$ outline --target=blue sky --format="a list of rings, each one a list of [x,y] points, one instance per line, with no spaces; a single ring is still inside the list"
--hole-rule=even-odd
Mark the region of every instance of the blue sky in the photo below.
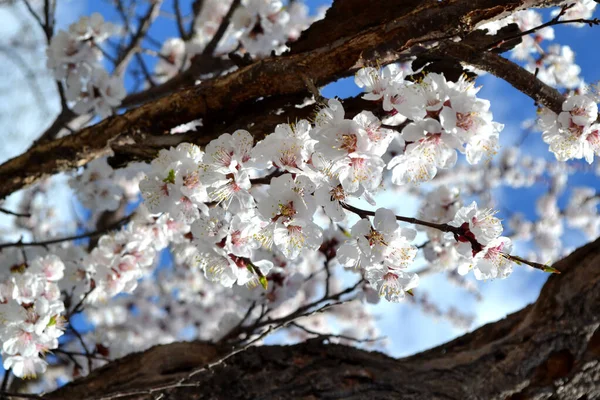
[[[442,276],[431,276],[424,279],[418,290],[427,291],[442,309],[454,304],[459,309],[477,314],[477,326],[500,318],[535,300],[546,278],[546,274],[523,267],[515,266],[515,272],[507,279],[502,281],[478,282],[484,297],[483,302],[477,302],[472,296],[454,287]],[[383,334],[390,338],[391,346],[387,349],[391,355],[399,356],[407,355],[444,342],[465,332],[455,328],[447,322],[434,320],[410,304],[392,304],[383,302],[373,310],[381,316],[380,326]],[[495,120],[505,124],[505,129],[501,136],[503,144],[511,144],[521,133],[520,125],[523,120],[536,116],[533,101],[504,82],[488,74],[477,81],[483,87],[478,96],[490,99]],[[600,27],[579,29],[567,26],[557,26],[555,43],[570,45],[576,54],[576,60],[587,83],[600,81],[600,52],[594,51],[590,43],[596,44],[600,38]],[[86,3],[72,0],[59,9],[59,26],[66,27],[81,15],[88,15],[96,11],[104,15],[107,20],[119,21],[118,16],[107,1],[94,0]],[[503,205],[512,211],[520,211],[530,218],[535,218],[535,199],[545,190],[543,186],[537,185],[531,188],[515,190],[507,189],[496,194],[503,199]],[[343,98],[360,92],[350,78],[324,88],[322,92],[325,97],[339,96]],[[149,32],[152,37],[160,41],[178,35],[174,21],[161,17]],[[539,135],[535,132],[524,142],[522,149],[535,155],[553,159]],[[598,176],[583,173],[573,177],[573,182],[599,188]],[[318,6],[332,2],[315,0],[305,1],[314,12]],[[165,11],[173,12],[172,1],[165,0]],[[574,245],[583,243],[583,237],[571,236]],[[182,1],[184,13],[189,10],[191,1]],[[382,205],[393,204],[395,199],[382,199]],[[416,203],[409,201],[407,207],[411,210],[416,210]],[[150,43],[145,43],[147,47],[157,49]],[[145,56],[149,62],[151,58]]]

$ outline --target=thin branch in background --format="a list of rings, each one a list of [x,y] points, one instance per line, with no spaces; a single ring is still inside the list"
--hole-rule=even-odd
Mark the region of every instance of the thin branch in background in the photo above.
[[[125,38],[131,34],[131,16],[125,9],[123,4],[123,0],[115,0],[115,7],[122,21],[125,35],[122,35],[121,39],[120,39],[118,44],[116,44],[117,53],[121,53],[122,49],[124,48]]]
[[[155,87],[157,85],[154,81],[153,77],[148,68],[141,54],[137,52],[136,51],[135,56],[136,60],[146,80],[151,87]]]
[[[111,231],[119,228],[130,220],[133,214],[128,216],[121,219],[114,224],[104,229],[77,235],[60,238],[46,240],[42,241],[25,243],[21,241],[9,243],[4,243],[0,244],[0,250],[4,248],[13,247],[45,247],[49,245],[68,241],[72,241],[86,238],[90,238],[102,235]]]
[[[112,361],[112,360],[106,357],[101,356],[93,354],[89,355],[86,354],[81,352],[77,352],[67,351],[57,348],[58,349],[54,349],[50,352],[55,353],[57,353],[64,354],[68,356],[78,357],[90,357],[96,360],[99,360],[108,362]]]
[[[19,213],[8,210],[1,207],[0,208],[0,213],[2,213],[18,217],[30,218],[31,216],[31,214],[25,213]]]
[[[177,26],[181,39],[185,41],[190,39],[189,33],[186,30],[183,23],[183,17],[181,12],[180,1],[181,0],[174,0],[174,5],[175,17],[177,25]],[[193,21],[192,24],[193,26]]]
[[[56,80],[57,91],[59,95],[61,106],[61,111],[52,124],[34,143],[34,145],[49,140],[54,139],[63,127],[76,116],[68,107],[65,91],[60,81]],[[47,43],[50,44],[53,35],[54,27],[54,17],[56,6],[56,1],[49,0],[45,0],[44,5],[44,11],[45,23],[33,8],[28,0],[23,0],[29,12],[44,31]]]
[[[67,320],[70,321],[70,318],[75,314],[81,311],[83,307],[83,305],[88,296],[95,290],[95,286],[92,285],[92,288],[86,292],[82,298],[80,300],[67,315]]]
[[[44,32],[46,39],[49,44],[53,35],[54,27],[54,21],[55,17],[54,13],[56,8],[56,0],[44,0],[44,22],[39,14],[35,11],[28,0],[23,0],[28,10],[37,22]]]
[[[244,327],[237,332],[232,332],[219,341],[224,342],[229,339],[232,339],[238,336],[242,333],[249,335],[263,327],[278,325],[284,325],[301,317],[304,317],[312,315],[316,312],[321,312],[333,305],[339,304],[342,297],[355,291],[364,282],[363,278],[354,285],[344,290],[333,295],[323,297],[299,308],[295,311],[283,317],[272,319],[268,318],[264,320],[260,317],[254,324]],[[328,307],[324,309],[322,304],[327,302],[331,302],[325,305]]]
[[[196,19],[198,18],[201,13],[203,9],[204,4],[204,0],[195,0],[192,4],[192,13],[193,15],[192,22],[189,28],[188,35],[186,35],[190,38],[193,36],[194,32],[194,27]]]
[[[223,37],[229,26],[232,17],[235,11],[239,6],[242,0],[234,0],[231,5],[228,11],[224,17],[217,31],[211,39],[203,51],[201,55],[207,56],[212,55]]]
[[[51,352],[54,353],[60,354],[65,356],[70,360],[71,360],[77,369],[82,371],[83,370],[83,366],[77,361],[73,354],[70,353],[59,349],[55,349],[55,350]],[[68,364],[68,361],[60,357],[58,358]]]
[[[236,332],[240,330],[243,325],[248,319],[255,308],[256,306],[256,301],[254,301],[248,309],[242,319],[231,329],[229,331],[224,337],[228,337],[232,332]]]
[[[536,32],[547,27],[564,24],[581,23],[587,24],[591,27],[600,24],[600,19],[596,18],[592,19],[583,19],[583,18],[567,20],[559,20],[568,10],[574,6],[574,4],[569,4],[562,7],[560,12],[551,20],[543,24],[515,35],[510,36],[497,41],[491,44],[486,46],[488,50],[489,49],[493,49],[505,43]]]
[[[256,337],[245,344],[234,348],[230,351],[216,360],[203,366],[193,370],[185,377],[174,383],[141,390],[133,390],[114,393],[91,399],[92,400],[110,400],[129,397],[145,395],[150,395],[162,392],[167,390],[185,387],[196,387],[200,386],[201,382],[194,382],[188,383],[189,380],[200,373],[209,371],[222,364],[232,357],[247,350],[254,345],[272,333],[291,324],[292,320],[288,321],[284,321],[276,325],[269,326]],[[337,301],[337,302],[326,304],[320,308],[298,317],[304,317],[323,312],[332,307],[343,304],[347,301]]]
[[[384,340],[387,337],[381,337],[360,339],[345,335],[341,334],[329,334],[325,333],[325,334],[317,332],[305,327],[294,321],[289,324],[289,325],[299,329],[303,331],[308,334],[317,336],[317,338],[321,338],[326,339],[335,338],[354,342],[359,343],[370,343]]]
[[[92,362],[92,352],[89,351],[81,334],[72,325],[70,323],[68,329],[75,335],[79,342],[84,352],[88,362],[88,373],[90,373],[91,372],[93,367]]]
[[[137,52],[142,41],[147,35],[147,33],[152,24],[159,14],[160,8],[163,0],[155,0],[148,9],[145,15],[141,17],[139,27],[131,39],[127,46],[117,58],[114,73],[115,75],[120,76],[123,74],[134,53]]]

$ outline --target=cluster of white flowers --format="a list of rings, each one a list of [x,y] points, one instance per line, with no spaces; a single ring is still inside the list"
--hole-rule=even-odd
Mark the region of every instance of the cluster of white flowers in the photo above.
[[[58,339],[63,333],[63,314],[65,310],[57,283],[63,277],[65,265],[56,255],[38,256],[31,261],[23,260],[23,255],[17,250],[4,253],[0,259],[3,267],[11,267],[0,271],[0,339],[2,343],[1,353],[5,370],[10,368],[15,375],[23,378],[34,377],[46,370],[47,363],[42,357],[46,353],[58,347]]]
[[[204,152],[197,146],[186,143],[161,152],[152,163],[148,175],[139,185],[150,213],[165,213],[175,220],[190,226],[194,244],[180,249],[180,256],[195,262],[208,278],[225,286],[266,284],[268,274],[275,264],[264,249],[287,261],[302,259],[323,244],[323,230],[313,219],[321,209],[333,224],[345,221],[349,200],[362,198],[375,205],[373,196],[380,188],[386,163],[382,158],[393,141],[400,142],[400,153],[387,164],[393,171],[392,182],[399,183],[432,180],[438,168],[448,168],[456,163],[456,150],[466,153],[468,162],[475,163],[495,151],[501,126],[493,121],[488,102],[475,96],[478,90],[463,78],[456,83],[446,81],[442,74],[429,74],[417,83],[405,82],[403,69],[391,64],[381,71],[365,67],[357,73],[356,83],[366,90],[364,98],[382,103],[383,111],[391,114],[387,128],[373,112],[362,111],[352,119],[346,119],[342,102],[333,98],[318,111],[313,124],[305,120],[278,125],[272,133],[255,145],[249,132],[242,130],[222,135],[209,143]],[[416,231],[399,227],[393,211],[381,208],[374,213],[373,223],[365,217],[350,228],[349,237],[336,252],[338,262],[348,267],[358,267],[375,290],[391,301],[397,301],[418,284],[418,276],[404,271],[414,260],[417,250],[411,243]],[[471,231],[461,223],[458,227],[464,231],[462,236],[454,238],[458,263],[475,264],[477,279],[507,275],[501,253],[510,251],[510,241],[496,236],[474,238],[473,249],[466,253],[462,241]],[[482,232],[481,224],[499,224],[499,220],[475,209],[468,219]],[[439,217],[441,223],[451,222],[459,208],[451,208]],[[412,121],[399,133],[392,127],[406,120]]]
[[[500,220],[495,215],[495,211],[487,209],[479,210],[475,201],[468,206],[465,206],[458,210],[453,220],[448,224],[462,230],[461,234],[447,233],[447,236],[451,236],[459,242],[457,250],[462,258],[457,271],[464,276],[469,270],[473,269],[475,278],[479,280],[498,278],[506,278],[512,271],[512,263],[505,257],[512,250],[512,242],[510,238],[501,235],[503,228]]]
[[[234,11],[228,29],[217,45],[216,54],[223,54],[235,51],[240,45],[246,53],[256,57],[266,57],[274,51],[279,54],[287,49],[286,43],[298,39],[302,31],[324,16],[324,9],[320,9],[315,15],[310,15],[308,6],[301,2],[295,2],[285,7],[281,0],[243,0],[238,8]],[[191,65],[191,59],[198,54],[202,53],[217,32],[231,5],[232,0],[208,0],[203,2],[202,10],[194,22],[194,34],[187,42],[180,38],[170,38],[164,42],[155,69],[156,82],[162,82],[168,80]]]
[[[541,160],[519,156],[517,150],[506,151],[497,165],[490,163],[468,175],[462,171],[496,154],[502,125],[494,122],[488,101],[477,97],[479,89],[464,76],[454,83],[437,73],[422,74],[405,65],[360,68],[354,79],[374,108],[348,117],[341,100],[331,99],[321,106],[314,118],[276,126],[273,132],[257,143],[245,129],[222,134],[203,149],[189,142],[161,151],[151,164],[114,172],[106,157],[91,162],[69,182],[83,205],[97,213],[122,210],[141,194],[144,201],[125,227],[92,240],[87,246],[62,243],[37,254],[14,248],[0,252],[4,264],[13,266],[0,274],[0,336],[4,366],[22,378],[46,370],[45,352],[57,348],[64,324],[62,315],[80,311],[79,302],[89,308],[88,317],[99,330],[81,340],[109,348],[113,358],[157,344],[192,338],[208,339],[221,338],[253,319],[286,317],[323,294],[340,288],[333,267],[343,265],[362,277],[352,298],[374,303],[381,297],[396,303],[419,284],[419,276],[410,270],[419,249],[412,244],[418,232],[400,225],[398,220],[412,221],[429,239],[422,246],[425,259],[437,268],[467,274],[472,269],[477,280],[504,278],[511,274],[511,239],[502,235],[503,228],[494,211],[478,208],[476,202],[463,207],[458,188],[442,185],[459,181],[464,196],[500,185],[529,186],[546,178],[551,181],[549,193],[538,200],[537,210],[541,220],[534,223],[516,214],[509,220],[514,239],[533,240],[545,255],[557,256],[564,221],[593,237],[600,229],[597,212],[598,194],[591,187],[575,190],[565,211],[558,209],[557,200],[566,183],[566,173]],[[74,111],[107,116],[126,95],[121,81],[103,70],[99,45],[116,30],[97,13],[56,34],[48,50],[48,66],[65,86],[68,101],[75,102]],[[298,39],[302,30],[320,16],[309,16],[307,7],[296,1],[286,8],[280,0],[242,0],[215,52],[215,56],[238,49],[258,57],[285,50],[286,41]],[[600,150],[597,98],[585,93],[568,97],[559,116],[545,110],[539,119],[544,138],[559,161],[584,157],[589,163]],[[207,0],[196,20],[192,39],[167,39],[154,69],[157,82],[166,81],[188,67],[214,36],[232,2]],[[529,69],[540,67],[539,77],[547,82],[569,88],[580,85],[579,70],[568,47],[554,46],[543,52],[539,44],[555,37],[551,27],[524,38],[512,55],[527,62]],[[376,207],[375,195],[382,191],[386,168],[398,190],[426,192],[418,220],[397,216],[391,209],[361,210],[349,204],[362,200]],[[345,333],[359,336],[375,332],[374,319],[363,307],[351,305],[334,310]],[[542,24],[540,14],[529,9],[486,27],[492,32],[513,21],[524,31]],[[569,9],[564,18],[587,17],[593,6],[586,0]],[[302,322],[318,333],[326,325],[321,314]],[[172,270],[154,270],[160,256],[172,254]],[[56,234],[31,225],[33,236],[54,238]],[[457,164],[458,152],[464,153],[467,162],[448,173]],[[42,215],[30,207],[33,222]],[[201,122],[172,129],[177,133]],[[156,282],[145,279],[154,274]]]
[[[363,268],[367,279],[380,295],[391,301],[396,302],[405,297],[405,292],[415,288],[419,281],[418,275],[402,271],[413,262],[417,252],[416,247],[408,243],[414,239],[416,232],[411,229],[399,227],[394,214],[391,210],[381,208],[376,211],[372,224],[367,218],[359,220],[350,230],[351,238],[338,249],[338,259],[345,267]]]
[[[139,189],[138,185],[143,176],[143,171],[147,165],[141,163],[129,166],[125,169],[114,170],[107,162],[107,157],[102,157],[88,163],[83,170],[81,174],[75,176],[70,179],[69,183],[82,205],[96,213],[100,213],[107,210],[114,211],[124,202],[135,200],[139,193]]]
[[[449,225],[458,229],[444,234],[439,230],[431,228],[425,228],[429,240],[425,243],[424,252],[425,257],[437,270],[453,269],[458,266],[458,273],[465,276],[472,268],[476,279],[481,280],[497,278],[505,278],[513,271],[510,262],[505,256],[510,253],[512,246],[511,238],[500,236],[503,230],[500,220],[494,216],[495,212],[487,209],[479,210],[475,201],[468,206],[462,206],[458,189],[441,186],[428,194],[419,212],[420,217],[429,219],[433,222]]]
[[[233,31],[231,36],[238,39],[248,53],[258,56],[267,56],[273,51],[279,54],[287,49],[286,42],[296,40],[302,31],[316,20],[323,17],[322,11],[315,16],[309,16],[309,7],[297,1],[289,7],[284,7],[283,2],[279,0],[242,0],[241,5],[234,13],[232,19]]]
[[[102,117],[106,117],[112,113],[113,108],[119,106],[126,93],[121,79],[116,76],[109,76],[105,69],[100,62],[102,58],[102,49],[98,46],[116,31],[115,26],[105,21],[99,13],[95,13],[90,17],[81,17],[78,22],[71,25],[68,31],[61,30],[53,37],[47,50],[47,67],[53,71],[55,78],[65,85],[65,93],[67,101],[74,102],[73,111],[79,114],[93,112]]]
[[[448,82],[442,74],[430,73],[419,81],[414,83],[404,80],[404,72],[392,64],[379,71],[374,68],[363,68],[356,74],[355,82],[367,92],[363,97],[368,100],[383,101],[383,109],[399,115],[411,121],[402,131],[401,136],[405,144],[405,151],[391,160],[386,168],[392,169],[392,182],[398,184],[424,182],[433,179],[439,169],[446,169],[454,166],[457,160],[457,151],[466,154],[467,161],[471,164],[479,163],[483,158],[488,158],[495,154],[498,147],[498,136],[504,125],[493,122],[489,101],[477,98],[476,93],[480,90],[462,76],[458,82]]]
[[[572,95],[564,101],[561,112],[558,116],[549,110],[542,110],[538,124],[543,132],[543,140],[549,144],[551,152],[555,154],[556,158],[560,161],[585,158],[588,163],[592,163],[595,155],[600,155],[600,125],[597,121],[598,117],[598,107],[593,97],[585,95]]]
[[[286,39],[286,26],[291,16],[284,10],[282,1],[276,0],[242,0],[242,5],[234,13],[232,19],[232,24],[240,42],[250,54],[261,55],[267,55],[273,50],[285,43]]]

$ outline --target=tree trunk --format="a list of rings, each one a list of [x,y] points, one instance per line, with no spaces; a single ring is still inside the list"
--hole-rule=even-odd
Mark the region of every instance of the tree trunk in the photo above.
[[[498,322],[486,325],[451,342],[407,358],[397,360],[376,352],[369,352],[342,345],[325,344],[322,340],[312,340],[298,345],[252,347],[224,359],[228,352],[205,343],[178,343],[155,347],[143,353],[134,354],[112,363],[79,380],[45,396],[49,399],[217,399],[424,399],[561,399],[600,400],[600,239],[583,247],[553,266],[563,273],[549,277],[536,302]]]

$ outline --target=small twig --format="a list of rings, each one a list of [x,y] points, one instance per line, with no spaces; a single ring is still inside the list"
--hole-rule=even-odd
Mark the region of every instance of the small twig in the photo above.
[[[412,224],[424,226],[432,228],[437,229],[443,232],[450,232],[461,236],[465,234],[461,228],[452,226],[448,224],[441,224],[425,221],[411,217],[407,217],[396,215],[396,220],[406,222]],[[370,216],[375,216],[375,212],[373,211],[362,210],[350,205],[346,203],[342,203],[342,207],[358,215],[363,218]]]
[[[52,0],[45,0],[44,5],[44,13],[45,23],[40,16],[33,8],[28,0],[23,0],[26,7],[30,13],[34,18],[44,32],[47,41],[49,44],[53,35],[53,25],[52,21],[54,17],[50,15],[51,11],[49,2]]]
[[[181,39],[186,40],[190,39],[190,38],[184,27],[180,4],[180,0],[174,0],[174,7],[175,15],[177,26]],[[192,24],[193,26],[193,21]]]
[[[136,51],[135,56],[136,60],[139,65],[142,72],[146,80],[151,87],[155,87],[156,85],[152,76],[142,56],[142,55],[137,52]]]
[[[207,56],[212,55],[216,49],[220,41],[223,37],[229,26],[232,17],[235,11],[239,6],[242,0],[234,0],[231,5],[228,11],[224,17],[217,31],[211,39],[203,51],[201,55]]]
[[[195,0],[192,4],[192,11],[193,13],[192,22],[189,29],[188,34],[189,39],[193,36],[194,32],[194,27],[195,21],[199,16],[202,12],[205,0]]]
[[[88,362],[88,372],[89,374],[92,370],[92,354],[88,349],[83,338],[79,332],[71,325],[73,324],[69,324],[69,330],[72,331],[80,343],[83,349]]]
[[[63,355],[70,360],[76,366],[74,367],[80,370],[83,370],[83,366],[75,359],[74,355],[71,354],[67,352],[61,351],[56,351],[59,349],[55,349],[55,350],[51,352]],[[61,357],[57,357],[67,363],[68,363],[68,361]]]
[[[69,356],[73,356],[90,357],[94,359],[109,362],[113,361],[111,359],[93,354],[87,354],[79,352],[75,352],[67,351],[59,349],[55,349],[50,352],[63,354]]]
[[[43,400],[43,397],[40,395],[15,393],[3,391],[1,393],[0,391],[0,395],[8,398],[21,399],[39,399]]]
[[[114,224],[104,229],[92,232],[71,236],[66,237],[47,240],[43,241],[35,242],[24,243],[21,241],[9,243],[4,243],[0,244],[0,250],[5,248],[12,247],[45,247],[49,245],[68,241],[72,241],[87,238],[91,238],[102,235],[111,231],[119,228],[130,220],[133,214],[128,216],[121,219]]]
[[[114,71],[114,75],[121,76],[125,70],[133,54],[137,51],[139,46],[159,13],[162,0],[154,0],[143,17],[141,17],[139,27],[133,36],[130,42],[120,55],[118,56]]]
[[[84,295],[71,311],[66,315],[67,320],[70,320],[71,316],[81,311],[82,306],[85,301],[87,298],[95,288],[93,285],[92,288],[85,293]]]
[[[551,266],[527,260],[520,257],[508,254],[502,253],[502,256],[511,261],[519,265],[521,264],[525,264],[534,268],[549,273],[558,274],[562,273],[559,270]]]
[[[551,20],[543,24],[533,28],[505,38],[501,39],[486,46],[489,50],[497,47],[505,43],[536,32],[547,27],[564,24],[577,23],[586,23],[591,27],[595,25],[600,25],[600,20],[597,18],[591,19],[583,19],[583,18],[567,20],[559,20],[560,18],[568,8],[568,6],[563,6],[560,13],[555,17]]]
[[[239,332],[244,323],[247,321],[252,312],[256,306],[256,301],[254,301],[248,309],[243,317],[236,326],[229,330],[229,332],[222,337],[217,343],[221,343],[224,339],[231,337],[231,335],[235,333],[235,332]]]
[[[349,336],[341,334],[336,334],[320,333],[316,331],[311,330],[305,327],[294,321],[288,324],[292,326],[302,330],[307,333],[312,335],[316,335],[317,337],[327,339],[332,338],[336,338],[350,341],[358,343],[364,343],[375,342],[380,341],[385,339],[386,337],[369,338],[361,339],[356,338]]]
[[[31,216],[31,214],[27,213],[19,213],[8,210],[0,207],[0,213],[2,213],[18,217],[30,218]]]
[[[322,96],[319,90],[316,86],[314,82],[310,77],[303,73],[300,73],[301,76],[310,93],[314,96],[314,98],[317,103],[326,104],[327,100],[326,98]]]

